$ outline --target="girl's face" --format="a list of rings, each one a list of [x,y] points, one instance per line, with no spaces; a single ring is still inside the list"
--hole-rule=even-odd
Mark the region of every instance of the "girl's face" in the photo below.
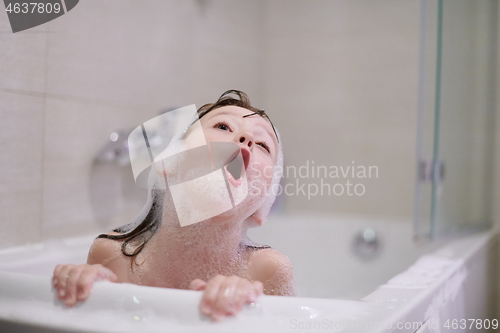
[[[238,106],[225,106],[216,109],[208,113],[200,120],[202,129],[207,143],[212,142],[230,142],[239,146],[242,154],[246,175],[249,180],[260,178],[264,182],[267,191],[272,181],[274,166],[276,164],[278,153],[278,143],[272,127],[269,122],[258,114],[243,118],[245,116],[254,112]],[[229,180],[234,182],[234,178],[229,174]]]
[[[186,132],[155,159],[155,170],[162,179],[155,184],[164,184],[170,191],[170,195],[165,196],[165,204],[174,209],[181,227],[204,221],[246,221],[248,217],[257,212],[271,195],[270,190],[279,153],[279,144],[273,128],[269,121],[253,111],[238,106],[224,106],[211,111],[190,126]],[[264,218],[260,214],[253,217],[257,223]]]
[[[236,154],[241,154],[242,162],[237,168],[241,167],[242,174],[238,177],[239,173],[234,173],[237,179],[228,171],[229,165],[224,166],[224,170],[236,207],[228,210],[224,213],[218,213],[211,216],[238,216],[245,218],[256,211],[260,207],[267,196],[271,184],[278,155],[279,146],[271,124],[261,116],[257,114],[246,117],[242,117],[254,113],[250,110],[235,106],[224,106],[211,111],[200,119],[199,126],[191,126],[185,138],[186,147],[197,147],[200,143],[200,138],[204,137],[204,141],[211,147],[210,143],[221,142],[226,142],[234,144],[234,148],[239,148]],[[213,180],[207,180],[207,186],[203,184],[193,189],[190,195],[196,202],[208,200],[209,206],[216,207],[227,201],[227,188],[213,183],[209,186],[210,181],[217,182],[214,178]],[[210,207],[199,211],[209,211]]]

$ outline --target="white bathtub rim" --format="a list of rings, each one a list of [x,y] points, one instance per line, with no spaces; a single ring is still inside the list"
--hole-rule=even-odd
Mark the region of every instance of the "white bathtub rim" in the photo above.
[[[486,245],[492,238],[498,236],[498,230],[490,230],[490,231],[454,241],[431,253],[430,256],[435,256],[441,258],[446,258],[456,260],[442,275],[427,286],[420,288],[411,289],[407,288],[388,288],[386,285],[379,288],[364,298],[362,303],[365,307],[356,314],[354,314],[350,317],[366,321],[373,320],[377,320],[392,323],[400,321],[426,321],[425,314],[433,300],[439,293],[446,281],[456,273],[463,265],[473,258],[474,254],[482,247]],[[51,293],[50,286],[50,279],[47,277],[31,277],[46,285],[46,292]],[[85,236],[72,239],[68,239],[66,242],[88,241],[89,236]],[[217,328],[221,329],[227,325],[228,331],[230,331],[231,321]],[[22,279],[23,274],[15,273],[10,274],[17,274],[17,280]],[[102,284],[96,284],[95,290],[101,289]],[[268,298],[274,296],[263,296],[264,304]],[[387,330],[374,330],[371,332],[387,332]],[[331,300],[335,302],[351,302],[349,301]],[[258,326],[257,322],[254,326],[248,326],[254,329]],[[193,315],[199,315],[196,308]],[[57,247],[57,240],[52,244]],[[4,272],[0,272],[0,276],[4,276]],[[143,287],[130,285],[134,287],[144,288]],[[407,305],[411,302],[412,308]],[[252,322],[256,321],[254,316]],[[92,304],[89,301],[89,308]],[[103,288],[109,289],[105,285]],[[403,302],[404,298],[408,302]],[[111,289],[115,287],[110,285]],[[278,307],[281,305],[275,303]]]
[[[229,318],[222,323],[211,323],[209,319],[201,315],[196,304],[198,305],[203,292],[139,286],[131,284],[118,284],[104,281],[96,283],[89,299],[72,309],[66,308],[55,296],[48,277],[9,272],[0,272],[0,322],[22,323],[69,331],[81,330],[89,332],[135,332],[139,331],[156,332],[163,332],[166,327],[175,331],[199,332],[202,326],[204,331],[224,332],[247,331],[252,332],[264,330],[274,325],[275,331],[288,331],[286,323],[292,319],[309,320],[319,312],[330,313],[332,318],[340,321],[347,317],[366,310],[365,302],[308,298],[271,296],[261,296],[256,306],[247,306],[237,318]],[[38,316],[33,316],[25,310],[31,307],[41,307],[42,311]],[[138,317],[139,324],[133,327],[132,317]],[[8,310],[16,305],[21,309]],[[65,319],[64,313],[70,315]],[[70,317],[78,312],[78,316]],[[105,314],[110,318],[102,318]]]
[[[369,322],[374,322],[377,318],[383,318],[384,327],[402,322],[419,322],[423,323],[435,317],[440,309],[438,308],[431,309],[432,304],[450,301],[453,294],[448,292],[450,280],[456,280],[465,279],[468,273],[465,266],[481,248],[485,246],[499,236],[499,229],[491,229],[491,230],[460,239],[454,241],[435,251],[429,255],[437,258],[453,260],[452,264],[438,277],[426,287],[418,288],[398,287],[390,287],[383,285],[362,299],[372,304],[378,303],[378,307],[374,307],[374,311],[369,316],[365,316],[361,320]],[[388,333],[387,329],[383,328],[371,331],[371,333]],[[415,332],[411,329],[402,329],[397,332]],[[404,274],[411,270],[413,264],[409,269],[401,274]],[[436,302],[436,298],[443,298],[440,302]],[[459,290],[453,290],[454,293],[459,292]]]

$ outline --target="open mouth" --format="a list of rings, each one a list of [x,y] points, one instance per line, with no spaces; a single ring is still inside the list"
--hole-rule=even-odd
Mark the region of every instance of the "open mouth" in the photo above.
[[[225,172],[229,182],[231,182],[235,186],[241,185],[242,181],[242,173],[248,168],[250,157],[250,152],[245,148],[241,148],[239,151],[235,152],[235,156],[233,156],[229,163],[224,167]]]

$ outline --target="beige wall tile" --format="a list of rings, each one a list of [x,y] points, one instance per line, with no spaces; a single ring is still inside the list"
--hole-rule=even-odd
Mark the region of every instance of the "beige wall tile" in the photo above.
[[[224,91],[231,89],[241,90],[248,94],[254,105],[262,105],[263,97],[265,29],[264,20],[265,7],[263,1],[211,1],[193,23],[197,29],[194,41],[193,88],[196,106],[200,106],[206,103],[215,101]]]
[[[316,197],[309,200],[304,195],[285,197],[285,208],[291,210],[315,209],[326,211],[411,217],[413,212],[413,191],[415,171],[416,103],[418,46],[418,3],[406,1],[381,6],[380,2],[318,1],[308,5],[309,11],[300,10],[304,3],[273,2],[269,8],[268,19],[269,28],[267,47],[269,54],[266,71],[266,106],[283,135],[286,164],[300,166],[307,160],[314,160],[319,165],[346,167],[350,165],[377,166],[381,177],[362,181],[367,189],[363,196]],[[339,180],[324,179],[333,185]]]
[[[42,98],[4,92],[0,92],[0,151],[0,247],[6,247],[40,240],[40,233],[42,209],[42,179],[43,173],[42,166],[43,162],[44,102]]]
[[[48,34],[44,25],[33,28],[26,31],[13,34],[10,25],[4,5],[1,5],[0,11],[0,90],[8,89],[15,90],[20,90],[40,93],[44,91],[46,71],[46,62],[47,38]]]
[[[46,27],[41,26],[33,28],[29,31],[13,34],[4,7],[0,5],[0,151],[0,247],[5,247],[40,241],[41,218],[42,212],[43,143],[44,123],[44,103],[43,94],[45,86],[45,74],[47,34]]]
[[[172,107],[183,106],[189,97],[191,80],[192,63],[193,17],[196,13],[191,2],[165,1],[148,1],[146,6],[134,1],[83,1],[63,18],[49,22],[50,29],[55,32],[50,35],[48,59],[48,92],[66,96],[73,96],[109,105],[148,107]]]
[[[102,179],[103,185],[113,187],[124,178],[127,184],[133,183],[132,174],[125,174],[119,166],[114,164],[106,170],[107,176],[103,178],[103,174],[93,174],[99,171],[94,166],[94,161],[98,153],[104,145],[110,142],[109,135],[116,130],[131,130],[143,122],[157,115],[157,110],[142,111],[117,109],[103,106],[86,104],[63,100],[47,99],[47,106],[45,149],[45,174],[43,190],[43,238],[65,237],[79,234],[83,230],[90,232],[103,231],[130,222],[127,218],[132,219],[145,202],[145,194],[140,198],[139,203],[133,202],[131,210],[124,216],[123,209],[132,204],[126,201],[119,187],[114,190],[107,189],[110,196],[101,199],[108,200],[109,206],[116,207],[115,212],[126,220],[108,221],[97,220],[93,208],[91,195],[95,195],[98,190],[90,186],[91,180]]]

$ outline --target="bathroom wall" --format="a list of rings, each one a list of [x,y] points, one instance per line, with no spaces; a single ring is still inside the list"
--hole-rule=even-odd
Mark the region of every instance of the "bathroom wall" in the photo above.
[[[363,178],[354,177],[326,178],[322,181],[331,185],[344,184],[344,194],[339,185],[334,194],[313,196],[309,199],[298,190],[285,198],[285,208],[291,210],[317,209],[337,212],[402,217],[410,221],[413,213],[415,166],[420,1],[314,1],[314,5],[305,1],[283,1],[268,2],[268,22],[266,76],[266,108],[270,110],[273,119],[280,127],[283,138],[286,164],[298,167],[307,163],[341,168],[377,166],[379,177]],[[365,193],[361,195],[347,193],[347,182],[364,185]],[[314,191],[314,184],[321,186],[321,178],[312,178],[299,180]],[[283,179],[290,189],[297,189],[296,178]]]

